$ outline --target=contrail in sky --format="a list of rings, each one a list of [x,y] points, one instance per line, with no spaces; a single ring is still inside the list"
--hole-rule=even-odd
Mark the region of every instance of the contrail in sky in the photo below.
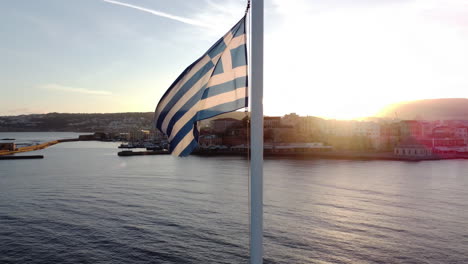
[[[103,0],[103,1],[108,3],[127,7],[131,8],[150,13],[154,15],[167,18],[181,22],[192,25],[201,27],[210,28],[210,25],[208,25],[199,21],[193,19],[177,16],[162,12],[142,7],[117,1],[111,0]]]

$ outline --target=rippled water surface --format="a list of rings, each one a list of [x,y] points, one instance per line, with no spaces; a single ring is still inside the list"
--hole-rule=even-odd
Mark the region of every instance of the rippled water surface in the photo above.
[[[178,158],[163,156],[117,157],[117,143],[87,142],[62,143],[34,153],[45,155],[44,160],[0,160],[0,263],[248,263],[248,162],[240,157],[200,157]],[[266,159],[265,164],[265,222],[265,263],[468,263],[468,160],[427,161],[423,162],[316,160],[302,159]],[[72,137],[77,134],[63,133],[0,133],[0,138],[11,137],[33,141]]]

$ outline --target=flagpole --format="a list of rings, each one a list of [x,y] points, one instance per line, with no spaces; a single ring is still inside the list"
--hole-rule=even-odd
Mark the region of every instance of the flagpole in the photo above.
[[[250,193],[251,200],[250,225],[250,264],[259,264],[263,263],[263,20],[264,4],[263,0],[252,0],[251,11],[251,82],[251,144]]]

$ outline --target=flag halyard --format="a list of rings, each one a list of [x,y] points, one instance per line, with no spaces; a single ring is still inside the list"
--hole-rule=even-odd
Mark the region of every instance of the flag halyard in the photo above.
[[[248,77],[245,20],[245,15],[234,27],[211,47],[203,56],[186,68],[165,93],[158,104],[155,111],[155,126],[168,137],[171,154],[178,156],[187,156],[198,146],[198,135],[197,122],[224,113],[234,111],[247,106],[248,97],[247,95]]]

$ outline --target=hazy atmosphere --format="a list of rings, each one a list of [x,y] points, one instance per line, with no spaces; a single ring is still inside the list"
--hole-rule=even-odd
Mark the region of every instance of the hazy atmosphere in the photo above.
[[[58,112],[152,112],[161,96],[184,68],[204,53],[243,14],[246,1],[234,0],[193,0],[187,1],[139,0],[106,1],[100,0],[66,1],[59,0],[37,1],[16,0],[2,2],[0,25],[3,37],[0,46],[0,82],[1,98],[9,98],[0,105],[0,115]],[[468,69],[468,4],[462,0],[434,1],[423,0],[347,1],[288,1],[273,0],[265,2],[265,114],[280,115],[291,112],[328,118],[348,119],[374,115],[383,107],[389,104],[402,101],[437,98],[465,98],[468,84],[466,76]]]

